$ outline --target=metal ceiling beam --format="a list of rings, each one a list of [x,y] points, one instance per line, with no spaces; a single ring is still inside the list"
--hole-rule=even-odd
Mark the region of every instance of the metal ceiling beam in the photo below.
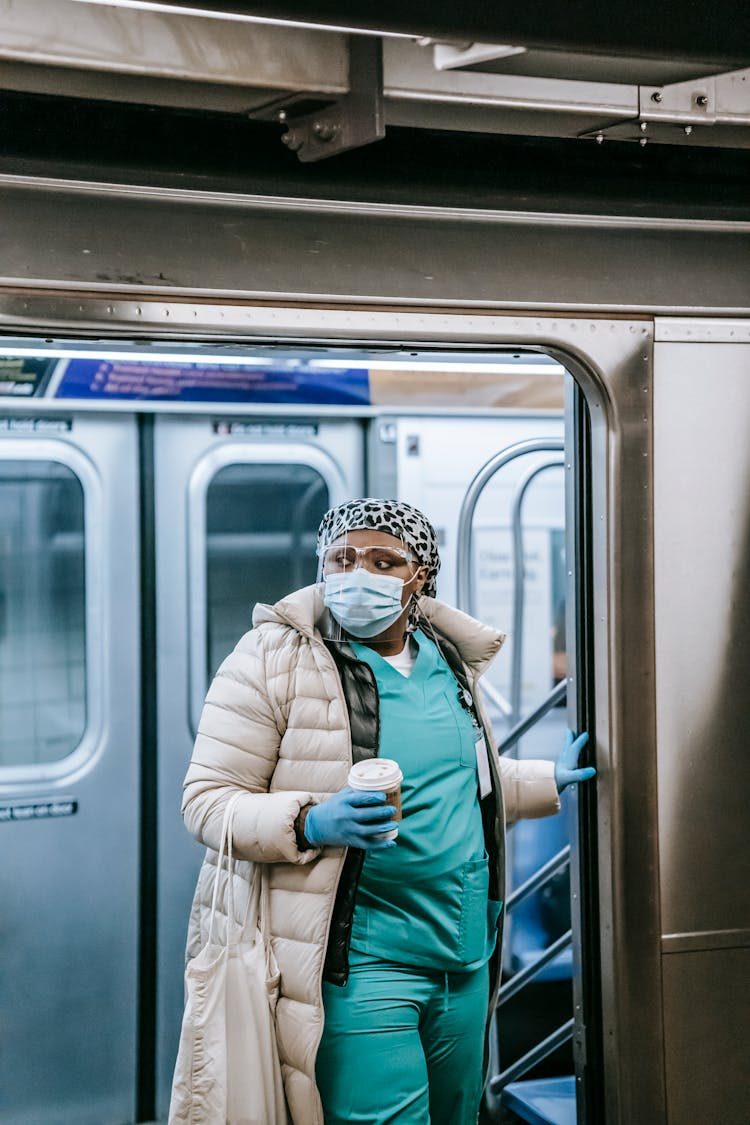
[[[401,0],[379,0],[377,6],[357,0],[316,0],[314,6],[301,0],[151,0],[151,8],[194,10],[215,14],[230,14],[317,26],[453,40],[509,43],[530,47],[595,53],[634,54],[656,58],[669,56],[715,63],[718,70],[737,69],[750,65],[750,11],[735,0],[715,0],[709,5],[690,0],[624,0],[604,5],[600,0],[579,0],[574,4],[560,4],[555,0],[530,0],[513,4],[488,4],[486,0],[466,0],[458,6],[453,0],[434,0],[430,5],[405,3]]]

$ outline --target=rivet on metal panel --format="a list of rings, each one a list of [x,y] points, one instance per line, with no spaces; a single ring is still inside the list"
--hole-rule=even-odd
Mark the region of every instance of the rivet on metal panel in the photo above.
[[[605,139],[604,135],[602,133],[598,133],[595,138],[597,144],[599,145],[603,144],[603,143]]]
[[[287,124],[287,131],[280,139],[290,150],[296,151],[301,162],[316,161],[337,153],[371,143],[385,136],[385,124],[383,92],[382,42],[377,37],[349,36],[349,93],[335,103],[322,110],[293,118],[291,127],[286,112],[282,123]]]
[[[293,152],[299,151],[302,147],[304,143],[304,136],[297,130],[289,129],[281,138],[282,143]]]
[[[646,132],[648,128],[648,123],[644,121],[643,120],[640,124],[640,128],[641,132]]]
[[[642,148],[646,146],[648,142],[648,138],[644,136],[639,139],[639,144]]]
[[[651,100],[657,104],[661,102],[663,98],[663,94],[658,90],[651,93]]]
[[[316,121],[313,125],[313,132],[321,142],[325,143],[330,141],[334,138],[340,128],[336,123],[330,122],[324,122]]]
[[[701,93],[695,95],[695,105],[700,108],[705,108],[708,104],[708,98],[706,94]]]
[[[693,130],[691,125],[686,125],[684,128],[684,132],[687,136],[691,135],[691,134]]]

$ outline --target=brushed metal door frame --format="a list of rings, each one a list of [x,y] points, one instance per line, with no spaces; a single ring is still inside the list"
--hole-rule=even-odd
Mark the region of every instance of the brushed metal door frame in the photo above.
[[[247,304],[239,300],[234,304],[140,298],[101,299],[85,292],[74,296],[29,291],[0,300],[0,317],[10,331],[63,324],[69,333],[97,332],[129,338],[168,334],[172,338],[290,341],[321,344],[435,345],[485,349],[507,345],[545,352],[563,362],[582,388],[591,417],[592,445],[593,574],[596,742],[598,804],[604,1076],[607,1125],[638,1125],[665,1120],[657,830],[654,656],[652,439],[653,321],[650,316],[617,319],[544,313],[519,315],[446,308],[430,311],[400,306],[325,304]]]

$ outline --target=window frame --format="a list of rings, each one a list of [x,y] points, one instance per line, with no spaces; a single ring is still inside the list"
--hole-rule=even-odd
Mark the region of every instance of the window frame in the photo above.
[[[54,782],[69,778],[90,766],[101,751],[104,717],[107,712],[104,636],[104,608],[107,603],[107,577],[101,544],[104,521],[104,502],[102,482],[94,464],[75,446],[60,440],[12,437],[0,441],[0,461],[42,462],[59,464],[72,471],[81,486],[83,495],[84,588],[84,725],[78,744],[67,754],[58,760],[30,765],[0,765],[0,785],[12,795],[22,795],[24,791],[36,789],[42,783]]]
[[[327,489],[330,504],[335,504],[345,485],[344,476],[335,461],[319,447],[297,443],[242,443],[228,441],[212,447],[200,457],[189,477],[187,488],[187,511],[188,577],[188,725],[195,738],[207,689],[206,672],[208,635],[206,506],[208,489],[220,470],[232,465],[298,465],[318,471]]]

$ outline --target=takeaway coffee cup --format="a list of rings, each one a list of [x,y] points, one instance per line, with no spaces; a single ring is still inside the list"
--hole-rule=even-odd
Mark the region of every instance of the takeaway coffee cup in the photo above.
[[[348,777],[348,785],[353,789],[360,791],[374,791],[385,792],[387,805],[393,807],[393,819],[400,821],[402,816],[401,801],[401,783],[404,775],[395,760],[381,758],[373,758],[355,764],[350,771]],[[398,834],[398,828],[383,834],[384,839],[395,839]]]

